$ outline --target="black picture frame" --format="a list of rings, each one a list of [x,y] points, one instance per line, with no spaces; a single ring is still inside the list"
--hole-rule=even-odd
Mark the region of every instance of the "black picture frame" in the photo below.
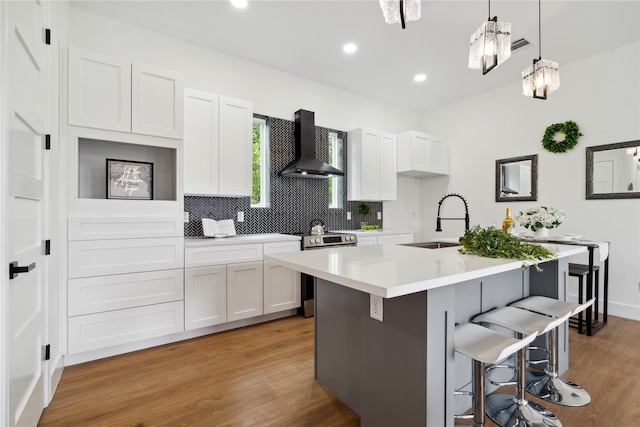
[[[635,191],[631,190],[624,192],[613,192],[600,193],[595,191],[594,184],[594,156],[598,153],[614,150],[631,149],[635,149],[640,146],[640,139],[631,141],[608,144],[596,146],[586,147],[586,199],[589,200],[614,199],[621,199],[640,198],[640,192],[636,187]]]
[[[507,202],[530,201],[537,201],[537,186],[538,164],[538,157],[536,153],[535,155],[530,155],[496,160],[495,165],[495,202]],[[531,192],[529,196],[512,195],[506,196],[504,190],[504,178],[503,169],[505,165],[522,162],[525,162],[530,160],[531,164],[531,180],[530,184]]]
[[[111,159],[106,159],[106,195],[107,199],[137,200],[153,200],[153,163],[129,160]]]

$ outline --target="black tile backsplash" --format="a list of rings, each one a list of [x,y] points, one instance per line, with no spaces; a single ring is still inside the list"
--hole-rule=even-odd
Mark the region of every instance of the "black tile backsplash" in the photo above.
[[[184,196],[184,208],[190,215],[190,221],[184,225],[184,236],[194,237],[203,235],[201,218],[224,219],[234,219],[237,234],[276,233],[292,233],[309,231],[309,223],[316,218],[325,222],[327,230],[355,229],[360,227],[360,223],[377,224],[382,228],[382,220],[376,220],[376,212],[382,212],[383,202],[367,202],[371,207],[371,213],[365,216],[358,214],[357,209],[360,202],[346,201],[346,177],[337,180],[341,183],[340,193],[343,208],[332,209],[328,208],[328,179],[286,178],[277,175],[294,157],[294,121],[259,116],[267,120],[269,130],[269,146],[270,168],[269,178],[270,208],[250,208],[250,197],[240,197],[236,198],[203,196]],[[326,162],[328,158],[328,135],[330,131],[337,132],[343,141],[342,164],[347,166],[346,139],[348,133],[316,126],[316,156]],[[245,212],[245,222],[237,222],[237,211]],[[345,216],[348,211],[352,213],[352,219],[348,221]]]

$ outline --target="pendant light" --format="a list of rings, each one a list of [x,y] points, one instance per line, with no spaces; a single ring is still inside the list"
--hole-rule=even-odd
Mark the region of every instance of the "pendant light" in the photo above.
[[[383,13],[384,17],[386,23],[391,24],[401,23],[403,29],[406,29],[405,22],[420,19],[421,0],[378,0]]]
[[[470,47],[468,67],[472,69],[483,69],[483,75],[499,65],[511,56],[511,24],[498,22],[496,16],[491,19],[490,4],[489,0],[489,17],[487,22],[483,23],[479,29],[473,33],[470,39]]]
[[[560,82],[558,67],[558,63],[550,60],[542,59],[541,54],[541,15],[540,11],[541,1],[539,0],[539,55],[538,59],[533,59],[533,65],[522,71],[523,87],[523,95],[539,99],[546,99],[549,93],[559,88]]]

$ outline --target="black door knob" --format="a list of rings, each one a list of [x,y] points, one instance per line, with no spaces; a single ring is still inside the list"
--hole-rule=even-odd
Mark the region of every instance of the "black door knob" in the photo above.
[[[27,266],[18,266],[18,262],[14,261],[9,264],[9,279],[13,279],[20,273],[25,273],[29,272],[35,268],[37,263],[33,262]]]

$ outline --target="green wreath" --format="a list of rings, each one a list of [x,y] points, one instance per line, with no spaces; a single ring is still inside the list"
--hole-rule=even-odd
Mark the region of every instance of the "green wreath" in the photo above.
[[[582,135],[577,124],[572,121],[565,121],[567,122],[553,124],[546,128],[546,130],[542,140],[543,147],[548,151],[555,153],[563,153],[573,148],[578,142],[578,138]],[[566,137],[562,140],[558,141],[554,138],[557,133],[562,133]]]

